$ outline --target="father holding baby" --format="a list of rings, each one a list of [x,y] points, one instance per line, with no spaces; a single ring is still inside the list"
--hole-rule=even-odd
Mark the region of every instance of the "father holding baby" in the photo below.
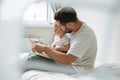
[[[54,72],[58,72],[62,73],[71,74],[81,73],[86,70],[88,71],[93,69],[96,57],[97,49],[97,42],[95,34],[93,30],[84,22],[83,22],[79,19],[78,19],[76,11],[71,7],[67,7],[69,6],[65,7],[64,7],[56,11],[54,18],[56,22],[55,23],[55,39],[51,47],[47,46],[43,44],[38,43],[34,43],[32,47],[33,52],[43,52],[48,55],[51,59],[44,58],[39,56],[32,56],[31,58],[27,59],[25,63],[24,64],[23,69],[24,71],[31,70],[38,70]],[[60,45],[61,44],[63,45]]]

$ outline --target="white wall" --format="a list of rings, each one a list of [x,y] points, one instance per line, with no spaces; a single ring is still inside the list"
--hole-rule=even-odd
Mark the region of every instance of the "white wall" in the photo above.
[[[111,23],[114,24],[110,26],[112,26],[112,28],[108,35],[110,36],[108,40],[110,40],[106,42],[110,42],[108,44],[110,43],[109,48],[107,54],[108,59],[107,62],[112,63],[120,63],[120,53],[119,55],[120,51],[120,12],[118,12],[118,13],[113,16],[115,16],[112,21]],[[110,35],[110,33],[111,33],[111,34]]]
[[[2,6],[1,10],[2,8],[1,13],[1,19],[9,20],[13,19],[20,18],[23,10],[24,10],[25,7],[27,7],[27,5],[33,2],[35,2],[35,0],[2,0],[2,2],[1,6],[2,4],[1,8]]]

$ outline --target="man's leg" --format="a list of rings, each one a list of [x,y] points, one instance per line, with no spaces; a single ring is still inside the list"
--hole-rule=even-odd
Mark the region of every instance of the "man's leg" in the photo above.
[[[28,58],[26,58],[23,62],[22,68],[24,72],[30,70],[39,70],[43,71],[58,72],[68,74],[73,74],[77,73],[73,67],[71,66],[67,66],[57,63],[51,59],[49,59],[39,56],[35,55],[31,55],[33,56],[28,56]]]

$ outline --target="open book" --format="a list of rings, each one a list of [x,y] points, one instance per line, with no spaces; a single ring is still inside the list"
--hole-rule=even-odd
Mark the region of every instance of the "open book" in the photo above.
[[[39,53],[40,52],[34,52],[35,54],[43,57],[51,59],[48,55],[43,52]]]
[[[47,54],[44,53],[46,52],[34,52],[35,54],[43,57],[51,59]],[[33,40],[29,38],[30,43],[33,45],[34,43],[38,43],[37,42],[36,40]],[[42,42],[42,44],[43,44],[43,43]],[[46,45],[46,44],[45,43],[45,45]]]

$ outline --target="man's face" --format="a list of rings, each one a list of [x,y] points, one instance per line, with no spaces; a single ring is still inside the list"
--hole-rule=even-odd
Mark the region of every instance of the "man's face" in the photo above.
[[[62,25],[59,21],[56,21],[56,25],[60,27],[61,29],[67,33],[71,33],[72,31],[69,27],[69,25],[68,27],[66,23],[66,25]]]

